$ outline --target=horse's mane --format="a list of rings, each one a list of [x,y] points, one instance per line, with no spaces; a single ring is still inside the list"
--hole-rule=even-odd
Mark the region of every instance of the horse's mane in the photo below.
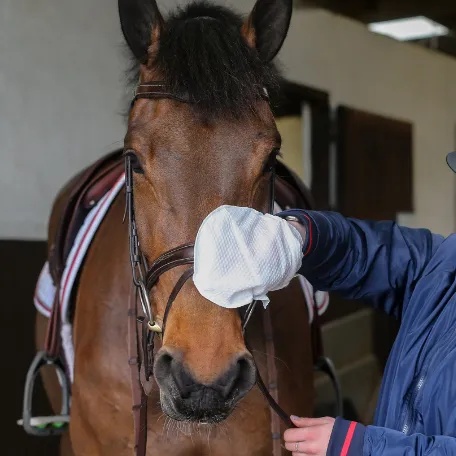
[[[271,92],[278,88],[278,71],[274,65],[261,61],[256,51],[247,45],[240,33],[243,20],[240,16],[225,7],[213,5],[203,0],[193,2],[183,8],[179,8],[167,18],[165,27],[161,34],[159,48],[154,60],[154,65],[172,91],[178,93],[187,93],[198,111],[208,116],[232,116],[239,117],[247,111],[254,110],[255,103],[261,95],[264,87]],[[136,84],[138,80],[139,64],[135,61],[130,72],[130,82]]]

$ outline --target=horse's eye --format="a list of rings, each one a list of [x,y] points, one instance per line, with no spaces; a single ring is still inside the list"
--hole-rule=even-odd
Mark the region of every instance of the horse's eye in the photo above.
[[[124,155],[129,158],[131,166],[132,171],[139,174],[144,174],[144,171],[141,165],[140,161],[135,152],[131,151],[129,151]]]
[[[266,162],[264,166],[263,173],[265,174],[271,172],[274,168],[277,162],[277,158],[280,154],[280,153],[279,149],[274,149],[270,154],[268,157]]]

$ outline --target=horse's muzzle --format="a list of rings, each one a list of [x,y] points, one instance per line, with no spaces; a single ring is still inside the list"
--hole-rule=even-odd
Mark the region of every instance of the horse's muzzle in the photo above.
[[[212,382],[205,384],[198,382],[177,356],[173,356],[173,352],[165,348],[159,351],[156,361],[154,371],[156,379],[161,391],[161,404],[164,412],[173,419],[206,423],[216,423],[222,421],[228,417],[240,399],[248,393],[255,383],[256,379],[256,371],[254,363],[250,355],[243,354],[233,359],[227,371]]]

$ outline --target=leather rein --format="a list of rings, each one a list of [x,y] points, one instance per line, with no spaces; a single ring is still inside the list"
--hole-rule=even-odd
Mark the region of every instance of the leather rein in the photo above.
[[[125,175],[126,205],[124,219],[128,217],[130,257],[133,281],[136,291],[136,299],[130,299],[129,316],[129,362],[131,369],[133,401],[133,410],[135,434],[135,456],[145,456],[147,440],[147,396],[152,387],[151,380],[153,372],[155,336],[159,335],[163,338],[168,316],[175,300],[185,283],[193,276],[194,248],[194,243],[184,244],[166,252],[159,257],[148,267],[146,259],[140,247],[136,223],[133,192],[133,171],[130,150],[125,150]],[[191,265],[182,274],[176,283],[169,297],[160,323],[153,314],[149,296],[162,274],[176,267],[184,265]],[[185,95],[173,94],[162,81],[139,84],[136,88],[132,106],[138,98],[158,99],[167,98],[186,103],[190,103],[189,97]],[[279,405],[269,392],[262,379],[257,368],[256,377],[257,385],[271,407],[288,427],[295,427],[288,415]],[[246,328],[257,302],[253,301],[247,308],[242,318],[242,329],[244,336]],[[274,200],[275,170],[271,165],[269,213],[273,213]],[[138,302],[142,305],[139,309]],[[267,95],[265,90],[265,99]]]

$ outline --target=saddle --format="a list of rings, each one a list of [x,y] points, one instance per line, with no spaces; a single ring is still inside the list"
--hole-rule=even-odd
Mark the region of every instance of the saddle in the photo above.
[[[54,229],[50,228],[49,233],[49,244],[48,259],[51,275],[56,286],[60,283],[67,259],[76,236],[88,213],[112,187],[124,171],[122,155],[123,150],[119,149],[101,158],[75,176],[62,188],[57,197],[51,213],[51,220],[58,214],[62,214],[59,223]]]

